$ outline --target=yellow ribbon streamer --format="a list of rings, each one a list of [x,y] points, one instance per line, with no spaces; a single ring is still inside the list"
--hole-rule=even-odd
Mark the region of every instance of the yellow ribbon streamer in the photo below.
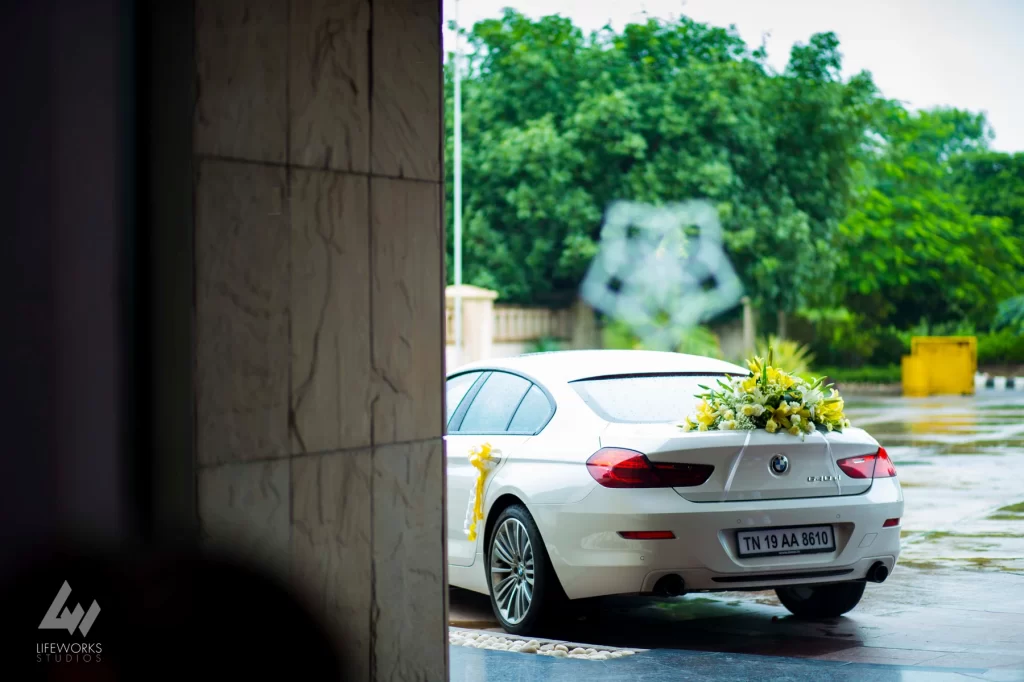
[[[478,470],[477,480],[475,485],[474,492],[467,509],[467,515],[464,529],[470,541],[475,541],[477,537],[476,528],[476,523],[484,518],[483,507],[485,482],[488,474],[496,465],[498,460],[492,447],[489,443],[485,443],[478,448],[471,449],[469,456],[469,463]]]

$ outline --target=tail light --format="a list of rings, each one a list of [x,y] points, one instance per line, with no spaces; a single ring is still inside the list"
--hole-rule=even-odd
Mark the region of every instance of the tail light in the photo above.
[[[701,485],[707,481],[714,470],[714,466],[703,464],[653,463],[643,454],[632,450],[619,448],[602,448],[588,459],[587,468],[592,477],[601,485],[608,488],[646,488],[691,487]]]
[[[896,470],[894,464],[884,449],[880,447],[876,458],[874,472],[874,478],[896,477]]]
[[[840,469],[850,477],[855,479],[884,478],[896,476],[896,471],[893,463],[884,448],[880,447],[876,454],[847,458],[837,462]]]

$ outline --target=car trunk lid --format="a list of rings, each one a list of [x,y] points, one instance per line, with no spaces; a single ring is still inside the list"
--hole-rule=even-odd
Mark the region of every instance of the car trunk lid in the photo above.
[[[652,462],[707,464],[715,466],[709,480],[700,486],[673,489],[682,497],[693,502],[711,502],[788,499],[856,495],[871,487],[872,479],[854,479],[844,473],[837,464],[838,460],[877,453],[878,445],[864,430],[851,428],[841,433],[813,433],[804,438],[781,433],[771,434],[763,430],[735,431],[683,432],[675,424],[612,424],[602,434],[601,447],[620,447],[642,452]]]

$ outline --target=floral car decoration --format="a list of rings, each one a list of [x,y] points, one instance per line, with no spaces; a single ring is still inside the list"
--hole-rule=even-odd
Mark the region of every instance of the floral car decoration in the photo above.
[[[803,437],[820,429],[840,432],[851,425],[844,413],[844,401],[832,384],[824,384],[824,377],[811,382],[773,366],[773,351],[769,348],[767,361],[756,356],[747,362],[751,374],[747,377],[731,377],[727,380],[718,380],[716,388],[699,385],[705,392],[694,396],[700,399],[694,415],[688,416],[680,426],[685,431],[734,430],[748,430],[763,429],[771,433],[783,432]]]

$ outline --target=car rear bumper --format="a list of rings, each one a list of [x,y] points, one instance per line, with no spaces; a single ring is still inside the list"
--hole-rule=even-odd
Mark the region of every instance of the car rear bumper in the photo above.
[[[895,555],[881,555],[862,558],[850,566],[830,566],[817,569],[806,569],[722,574],[705,569],[685,569],[652,571],[645,576],[641,583],[640,594],[655,594],[659,580],[669,575],[678,575],[683,581],[683,590],[690,591],[759,590],[789,585],[819,584],[858,580],[865,580],[876,564],[884,565],[888,574],[894,569],[897,559]]]
[[[882,562],[891,573],[900,554],[900,526],[883,528],[886,519],[903,517],[903,492],[894,479],[880,479],[864,494],[840,497],[713,503],[689,503],[670,490],[616,490],[597,488],[580,502],[566,505],[538,505],[531,507],[555,570],[568,596],[574,599],[605,595],[649,593],[662,575],[676,574],[683,578],[687,590],[752,589],[788,585],[864,579],[874,562]],[[736,530],[757,528],[799,526],[813,524],[834,526],[837,550],[827,553],[741,558],[736,550]],[[618,536],[619,531],[673,531],[674,540],[628,540]]]

